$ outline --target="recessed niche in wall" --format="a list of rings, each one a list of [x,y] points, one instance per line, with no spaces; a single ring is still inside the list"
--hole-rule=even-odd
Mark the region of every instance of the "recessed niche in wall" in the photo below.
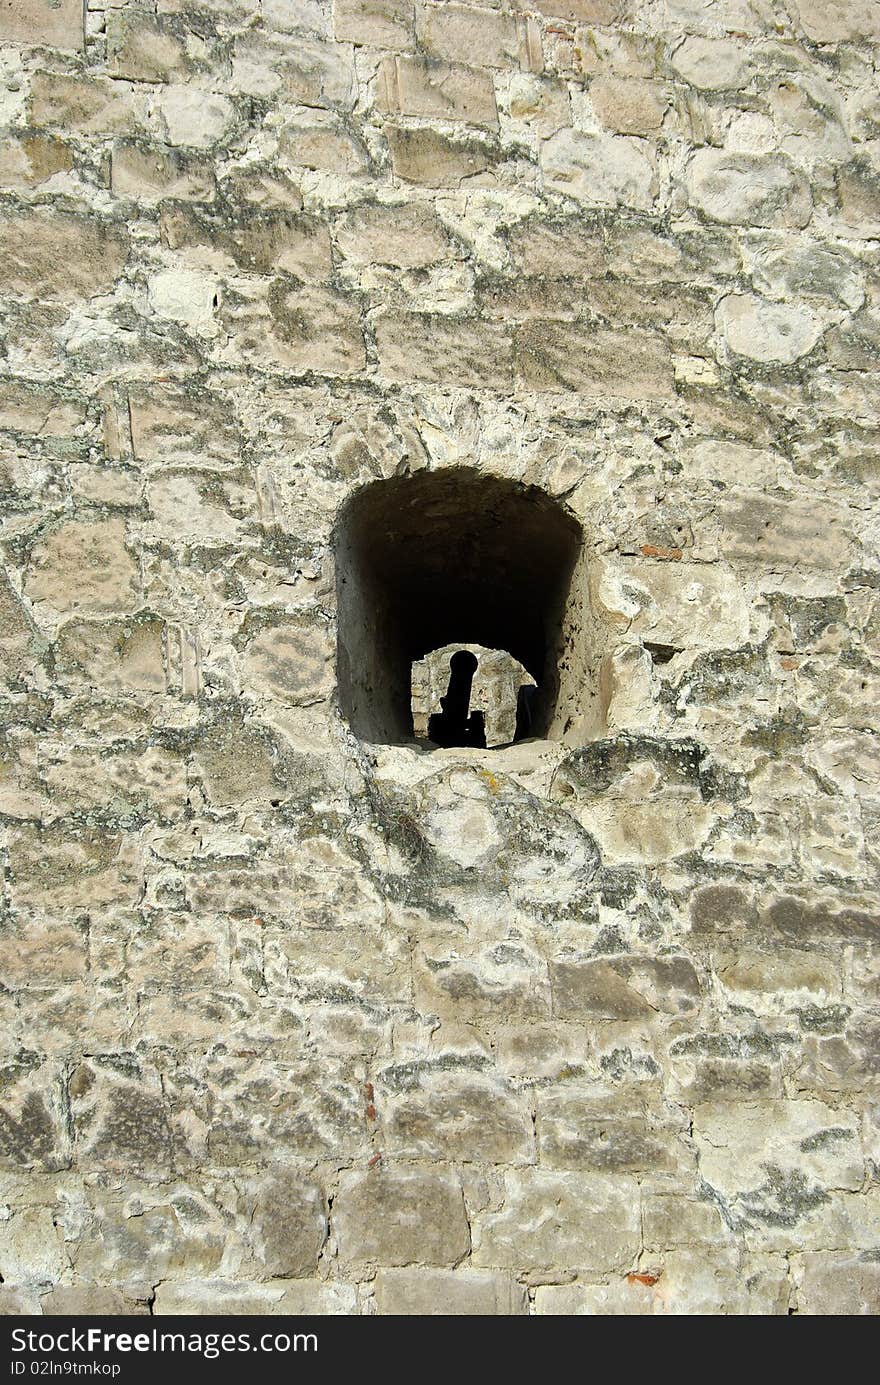
[[[585,739],[597,693],[597,653],[588,603],[582,526],[564,506],[540,490],[463,467],[374,482],[355,493],[344,507],[335,530],[338,607],[338,681],[341,710],[360,739],[397,745],[414,739],[411,670],[432,651],[453,645],[452,653],[469,645],[505,651],[521,664],[537,686],[531,710],[531,736]]]

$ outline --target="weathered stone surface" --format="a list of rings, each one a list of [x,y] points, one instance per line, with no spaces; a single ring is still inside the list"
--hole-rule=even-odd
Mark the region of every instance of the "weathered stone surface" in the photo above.
[[[492,128],[498,125],[493,83],[487,74],[474,69],[417,58],[395,57],[385,60],[379,75],[379,95],[382,109],[407,115],[463,122],[467,124]]]
[[[377,321],[375,326],[378,355],[383,376],[392,381],[417,381],[474,388],[478,383],[493,388],[509,387],[513,372],[512,344],[508,334],[493,324],[476,319],[416,314],[397,315],[387,314]]]
[[[14,295],[66,299],[77,299],[110,290],[124,266],[128,251],[127,237],[122,229],[94,218],[42,209],[21,212],[5,211],[0,221],[0,292]]]
[[[505,1273],[469,1270],[460,1271],[397,1269],[380,1269],[376,1279],[376,1297],[380,1315],[475,1315],[484,1316],[525,1314],[529,1311],[525,1288]]]
[[[655,400],[670,397],[673,391],[672,370],[668,349],[661,339],[649,335],[597,329],[588,332],[580,325],[536,321],[518,330],[516,341],[517,373],[525,389],[557,392],[573,390],[592,398],[635,399]]]
[[[414,17],[412,0],[333,0],[333,20],[335,37],[358,44],[399,51],[410,51],[414,46]]]
[[[251,1237],[257,1262],[267,1278],[276,1279],[308,1278],[316,1273],[319,1256],[327,1235],[327,1217],[323,1190],[313,1182],[286,1171],[268,1180],[257,1190],[251,1222]]]
[[[130,609],[136,604],[138,592],[138,569],[126,546],[125,523],[117,518],[92,522],[72,520],[49,532],[33,549],[25,590],[32,601],[46,601],[58,611],[116,611]]]
[[[616,135],[564,130],[544,142],[541,152],[541,167],[549,190],[568,195],[587,205],[602,207],[623,206],[646,211],[652,206],[657,187],[654,162],[639,143]]]
[[[0,853],[0,1312],[28,1315],[700,1315],[876,1312],[878,1118],[877,824],[880,820],[878,524],[880,155],[875,6],[865,0],[672,0],[636,6],[621,0],[92,0],[0,0],[0,521]],[[476,654],[465,745],[439,745],[460,713],[435,721],[459,649]]]
[[[715,318],[731,352],[757,362],[790,365],[813,350],[822,335],[821,324],[809,310],[787,305],[774,304],[750,295],[730,295],[721,301]]]
[[[0,4],[0,40],[28,45],[37,44],[70,51],[82,48],[84,39],[83,26],[83,10],[79,0],[42,0],[3,0]]]
[[[476,141],[450,137],[429,128],[391,126],[386,130],[395,176],[409,182],[437,188],[454,187],[487,171],[493,162],[492,151],[486,146]]]
[[[356,208],[346,216],[336,230],[337,242],[347,258],[359,264],[386,264],[408,269],[422,268],[453,257],[454,250],[448,233],[439,217],[421,205],[368,203]]]
[[[474,1262],[479,1265],[516,1268],[539,1281],[549,1273],[626,1270],[635,1259],[639,1245],[638,1187],[635,1181],[610,1176],[590,1177],[572,1173],[553,1173],[531,1170],[507,1174],[504,1211],[484,1214],[474,1232]]]
[[[152,1311],[155,1316],[175,1315],[270,1316],[287,1317],[337,1315],[349,1315],[357,1312],[357,1294],[353,1286],[316,1279],[287,1281],[278,1280],[263,1284],[216,1279],[171,1281],[158,1285]]]
[[[468,1253],[470,1239],[461,1186],[454,1175],[396,1166],[343,1175],[334,1204],[334,1223],[341,1261],[349,1265],[375,1263],[390,1265],[454,1265]]]
[[[777,155],[757,155],[706,149],[694,153],[689,170],[690,197],[695,207],[712,220],[728,224],[767,227],[804,227],[810,219],[812,212],[811,196],[806,180],[791,163]]]

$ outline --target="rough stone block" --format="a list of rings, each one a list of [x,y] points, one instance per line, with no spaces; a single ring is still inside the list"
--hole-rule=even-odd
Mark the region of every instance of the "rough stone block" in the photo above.
[[[71,300],[85,298],[111,289],[125,265],[129,248],[126,234],[120,227],[91,217],[40,208],[24,211],[6,211],[0,218],[0,292],[20,297]]]
[[[731,152],[709,148],[698,150],[692,157],[689,172],[690,199],[697,209],[712,220],[727,224],[766,227],[805,227],[812,216],[812,200],[805,176],[783,156]]]
[[[623,206],[644,211],[651,210],[658,187],[653,153],[648,145],[619,135],[564,129],[553,135],[541,145],[540,160],[545,183],[550,191],[571,196],[588,206],[599,207]]]
[[[104,520],[69,520],[49,532],[32,550],[26,592],[31,601],[44,601],[60,612],[94,612],[131,610],[138,602],[139,570],[126,545],[125,522],[116,518]]]
[[[66,51],[81,50],[84,42],[83,19],[83,7],[80,0],[0,0],[0,40],[25,45],[44,45]]]
[[[306,1316],[349,1315],[358,1313],[356,1289],[350,1285],[319,1280],[276,1280],[269,1283],[236,1282],[217,1278],[213,1279],[169,1281],[158,1286],[153,1307],[153,1315],[205,1315],[279,1317],[294,1318]]]
[[[422,268],[453,258],[456,252],[451,237],[437,214],[420,204],[395,204],[365,203],[351,210],[336,226],[337,243],[347,259],[356,264],[382,264],[408,269]]]
[[[433,61],[421,58],[393,57],[384,60],[379,77],[379,98],[382,110],[430,119],[457,121],[472,125],[497,128],[498,120],[493,83],[489,75],[472,68]]]
[[[333,1220],[341,1260],[350,1266],[377,1263],[387,1265],[454,1265],[466,1255],[471,1244],[461,1185],[454,1175],[396,1166],[387,1168],[343,1174],[334,1203]]]
[[[520,328],[516,336],[516,357],[517,373],[524,389],[554,392],[574,391],[591,398],[638,399],[653,400],[671,398],[674,392],[671,358],[668,348],[661,338],[644,333],[622,332],[611,329],[587,329],[581,324],[534,321]]]
[[[624,1271],[634,1265],[640,1244],[638,1185],[634,1179],[527,1170],[505,1174],[505,1199],[502,1211],[483,1214],[475,1224],[473,1260],[475,1265],[507,1268],[539,1280],[550,1274],[596,1271],[602,1274],[617,1270]]]
[[[495,324],[476,319],[439,315],[386,313],[374,323],[381,373],[391,381],[415,381],[462,388],[510,388],[513,374],[512,343],[508,334]]]
[[[333,0],[333,21],[336,37],[353,43],[398,51],[411,51],[415,45],[413,0]]]
[[[458,186],[465,181],[487,173],[494,161],[493,150],[477,142],[451,138],[440,132],[427,128],[410,128],[390,126],[386,130],[395,176],[409,182],[437,188]]]
[[[469,1270],[452,1271],[425,1269],[379,1269],[376,1280],[376,1296],[380,1314],[387,1315],[457,1316],[474,1315],[486,1316],[527,1314],[528,1304],[525,1288],[506,1273]]]

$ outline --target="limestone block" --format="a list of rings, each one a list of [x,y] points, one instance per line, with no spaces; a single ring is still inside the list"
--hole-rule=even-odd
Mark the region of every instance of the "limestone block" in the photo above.
[[[461,1186],[455,1175],[397,1166],[342,1174],[334,1202],[333,1219],[340,1260],[351,1267],[373,1263],[396,1266],[409,1264],[454,1265],[469,1251],[470,1239]]]
[[[111,163],[111,189],[115,195],[146,202],[166,198],[199,201],[212,198],[214,192],[213,168],[203,157],[164,146],[119,141],[113,148]]]
[[[602,75],[592,82],[589,89],[590,99],[597,116],[606,129],[625,135],[648,135],[659,130],[667,104],[661,87],[656,83],[638,79]]]
[[[646,562],[622,560],[621,576],[626,594],[639,609],[627,628],[647,640],[680,648],[737,648],[749,638],[748,608],[742,586],[732,575],[716,565],[669,561]]]
[[[183,36],[169,17],[134,11],[109,9],[106,20],[108,68],[111,75],[147,82],[166,82],[184,78],[192,71],[192,65],[187,54]]]
[[[127,400],[134,456],[141,463],[169,462],[178,465],[193,460],[203,467],[210,462],[226,463],[240,460],[241,435],[226,400],[205,390],[170,387],[161,383],[154,386],[135,387]]]
[[[0,1271],[5,1281],[13,1284],[52,1281],[68,1267],[60,1235],[53,1223],[51,1209],[47,1207],[26,1207],[13,1212],[12,1216],[0,1223]]]
[[[624,0],[537,0],[534,4],[522,5],[523,8],[532,9],[549,18],[590,24],[605,25],[613,24],[621,15],[624,5]]]
[[[607,1284],[591,1284],[539,1285],[535,1292],[535,1313],[540,1316],[623,1315],[627,1316],[650,1315],[655,1311],[654,1285],[645,1282],[638,1273],[615,1277]]]
[[[376,1296],[380,1315],[478,1315],[487,1316],[527,1314],[528,1306],[525,1288],[507,1274],[489,1271],[464,1270],[454,1271],[427,1269],[388,1268],[379,1270],[376,1279]]]
[[[671,790],[637,802],[631,797],[608,800],[604,802],[586,801],[577,811],[578,820],[596,839],[603,855],[608,862],[656,865],[698,849],[705,843],[717,821],[716,815],[696,791]]]
[[[475,1221],[473,1261],[474,1265],[509,1269],[536,1279],[574,1272],[628,1270],[634,1262],[640,1246],[638,1186],[635,1179],[606,1175],[588,1175],[527,1169],[504,1174],[505,1199],[501,1211],[484,1213]]]
[[[825,1188],[856,1190],[861,1187],[865,1169],[857,1120],[849,1109],[814,1100],[760,1100],[733,1103],[714,1101],[697,1107],[694,1116],[694,1139],[699,1149],[702,1177],[728,1200],[738,1199],[759,1225],[763,1220],[772,1228],[777,1215],[796,1217],[825,1200]]]
[[[797,1294],[798,1312],[807,1315],[876,1315],[880,1310],[880,1268],[873,1255],[851,1256],[838,1252],[807,1253],[803,1258],[803,1267]]]
[[[658,188],[654,158],[650,147],[642,142],[619,135],[564,129],[553,135],[542,144],[540,155],[541,168],[546,186],[552,191],[569,195],[584,204],[597,207],[623,206],[644,211],[651,210]]]
[[[57,984],[83,976],[87,965],[84,932],[74,923],[56,919],[51,921],[23,917],[5,924],[0,939],[5,968],[10,984],[25,985],[29,983]]]
[[[378,84],[378,99],[381,110],[432,119],[446,120],[497,129],[498,120],[493,83],[490,75],[472,68],[420,58],[402,56],[385,58],[380,69]]]
[[[784,156],[741,153],[708,148],[697,150],[692,157],[689,169],[689,194],[693,205],[710,219],[727,224],[767,227],[804,227],[812,216],[812,201],[807,181]]]
[[[859,235],[867,237],[876,236],[880,227],[880,175],[872,165],[856,159],[842,168],[839,173],[837,182],[841,221]]]
[[[255,1063],[253,1053],[243,1052],[203,1059],[197,1051],[187,1056],[187,1066],[166,1083],[180,1159],[196,1163],[206,1160],[210,1165],[234,1168],[246,1164],[261,1166],[322,1158],[367,1160],[370,1149],[370,1133],[364,1115],[362,1081],[349,1063],[329,1059],[288,1061],[267,1056]]]
[[[329,232],[325,223],[309,216],[263,207],[225,208],[222,217],[211,217],[193,209],[176,207],[164,209],[161,221],[163,237],[171,249],[194,246],[205,247],[224,252],[234,264],[244,270],[259,273],[286,272],[300,279],[326,279],[332,268]]]
[[[822,324],[810,310],[792,305],[769,302],[752,295],[729,295],[721,300],[716,313],[717,324],[729,348],[736,354],[761,363],[790,365],[813,350],[822,336]]]
[[[168,1173],[174,1165],[173,1140],[168,1111],[157,1074],[148,1070],[115,1072],[112,1063],[84,1061],[77,1069],[70,1081],[71,1111],[78,1163],[84,1167],[97,1166],[146,1174]]]
[[[146,118],[146,94],[127,83],[96,76],[89,77],[37,71],[33,74],[29,99],[30,119],[35,126],[52,126],[64,132],[91,135],[133,134],[142,129]]]
[[[73,157],[69,146],[51,136],[35,132],[18,136],[7,135],[0,150],[0,187],[15,189],[33,188],[42,184],[58,173],[68,171],[73,165]]]
[[[118,519],[92,521],[69,520],[50,532],[32,549],[26,592],[32,601],[45,601],[58,611],[66,612],[78,610],[94,612],[132,609],[137,603],[139,580],[138,567],[127,549],[125,523]]]
[[[853,732],[849,734],[830,735],[817,740],[808,753],[809,762],[842,793],[849,797],[876,797],[880,791],[880,755],[873,734],[865,732]]]
[[[699,89],[708,91],[741,90],[749,81],[752,71],[748,50],[741,42],[733,39],[708,38],[698,35],[688,35],[676,50],[671,60],[672,68],[681,79]]]
[[[0,0],[0,41],[31,45],[44,45],[66,51],[82,50],[84,40],[83,25],[83,8],[79,0]]]
[[[273,336],[277,345],[279,358],[288,369],[334,375],[347,375],[363,370],[366,358],[359,303],[351,297],[328,289],[307,286],[292,288],[282,279],[273,284],[269,299]]]
[[[826,506],[819,513],[812,507],[796,500],[783,501],[757,495],[744,489],[739,492],[739,499],[721,500],[714,515],[720,530],[719,545],[725,557],[755,562],[776,563],[831,570],[845,570],[850,560],[851,544],[842,526],[841,518]]]
[[[336,38],[356,44],[407,52],[415,47],[413,0],[333,0],[333,24]]]
[[[380,264],[409,269],[426,267],[453,258],[455,249],[448,232],[437,214],[421,204],[384,204],[367,202],[353,209],[336,225],[336,241],[347,259],[356,264]]]
[[[497,325],[476,319],[432,314],[406,314],[386,312],[374,322],[381,373],[390,381],[417,381],[463,388],[510,388],[512,381],[512,344],[509,335]]]
[[[215,275],[201,270],[173,268],[153,275],[148,284],[149,307],[160,317],[172,320],[191,332],[208,337],[217,335],[216,311],[219,304],[219,282]]]
[[[0,219],[0,292],[17,296],[67,300],[82,298],[110,290],[122,271],[128,254],[128,241],[123,229],[90,217],[35,208],[27,211],[6,211]]]
[[[68,1137],[62,1107],[63,1092],[61,1071],[53,1064],[40,1062],[31,1057],[16,1061],[6,1060],[0,1070],[0,1167],[49,1171],[65,1168],[69,1165]],[[37,1246],[37,1254],[43,1254],[42,1249]],[[0,1273],[7,1274],[0,1265]]]
[[[395,176],[409,182],[437,188],[458,186],[464,181],[487,173],[494,161],[492,151],[481,143],[452,138],[429,128],[411,128],[388,126],[386,132]]]
[[[191,84],[169,83],[161,88],[155,97],[154,110],[160,134],[169,144],[186,146],[198,149],[208,149],[215,145],[229,130],[235,115],[235,108],[231,100],[219,93],[202,90]]]
[[[284,1170],[265,1180],[257,1190],[250,1222],[250,1234],[256,1259],[266,1277],[273,1279],[302,1279],[315,1275],[319,1256],[327,1235],[327,1216],[323,1190],[311,1180],[290,1170]]]
[[[58,1284],[41,1299],[43,1315],[88,1317],[93,1316],[123,1316],[150,1315],[150,1306],[147,1301],[129,1297],[117,1288],[86,1284],[76,1286]]]
[[[3,656],[6,678],[24,677],[33,670],[45,649],[45,643],[38,634],[25,608],[12,588],[5,573],[0,573],[0,652]]]
[[[0,1287],[0,1316],[40,1316],[42,1312],[40,1296],[37,1288],[24,1288],[5,1284]]]
[[[687,1146],[687,1123],[681,1114],[635,1098],[629,1093],[622,1097],[603,1094],[595,1089],[570,1087],[566,1085],[537,1100],[537,1126],[540,1165],[553,1169],[613,1174],[664,1172],[682,1174],[686,1169],[695,1166],[695,1155]]]
[[[242,674],[245,686],[252,691],[267,690],[271,697],[291,705],[309,706],[328,697],[335,684],[334,647],[327,627],[312,622],[301,620],[266,625],[248,643],[242,656]]]
[[[164,644],[165,628],[161,621],[148,615],[126,620],[69,620],[62,625],[55,644],[55,657],[61,677],[85,681],[90,687],[101,688],[106,692],[164,692],[167,682]]]
[[[130,903],[140,893],[141,879],[136,854],[127,850],[123,839],[98,828],[76,824],[70,827],[56,826],[43,828],[21,824],[10,838],[9,853],[13,882],[13,897],[22,905],[35,908],[86,908],[102,905]]]
[[[315,1279],[286,1281],[279,1279],[264,1284],[232,1281],[221,1279],[188,1279],[177,1282],[169,1281],[158,1285],[152,1311],[157,1316],[173,1315],[274,1316],[290,1318],[330,1315],[348,1315],[357,1313],[357,1292],[354,1286]]]
[[[367,169],[368,157],[365,147],[334,112],[326,111],[305,111],[286,123],[279,139],[279,146],[283,160],[296,167],[308,168],[341,175],[359,175]]]
[[[235,39],[232,73],[232,89],[263,98],[271,96],[291,103],[315,108],[328,107],[351,109],[355,94],[354,70],[350,50],[339,44],[331,44],[299,35],[295,43],[275,41],[260,31],[250,31]]]
[[[464,1022],[475,1019],[537,1019],[549,1016],[550,998],[546,964],[541,956],[520,944],[508,942],[486,947],[478,951],[429,940],[414,956],[414,974],[417,1002],[422,1009]]]
[[[582,1020],[587,1017],[621,1020],[634,1020],[647,1018],[658,1010],[671,1015],[693,1013],[699,1004],[701,993],[699,978],[691,962],[685,956],[656,958],[627,956],[573,961],[559,960],[550,964],[554,1011],[560,1018]]]
[[[880,42],[880,17],[870,0],[828,0],[828,4],[820,0],[795,0],[795,8],[802,27],[807,36],[816,43],[825,44],[843,42]]]
[[[554,392],[574,391],[589,398],[653,400],[670,398],[674,392],[671,359],[668,347],[660,337],[648,334],[587,327],[581,324],[534,321],[520,328],[516,335],[517,373],[524,389]]]
[[[399,1158],[444,1159],[498,1163],[522,1163],[531,1160],[533,1148],[533,1128],[528,1106],[509,1083],[489,1073],[439,1068],[434,1072],[428,1064],[423,1071],[397,1076],[395,1069],[385,1069],[377,1082],[378,1106],[389,1149]]]
[[[547,220],[536,217],[517,223],[508,233],[507,238],[513,267],[518,274],[591,282],[598,277],[604,266],[604,239],[599,228],[582,217]]]
[[[518,65],[520,54],[520,41],[516,19],[511,15],[490,9],[474,9],[454,4],[432,5],[420,9],[417,22],[417,33],[420,45],[428,54],[455,63],[469,64],[477,67],[504,68]]]
[[[66,1199],[58,1218],[75,1273],[88,1283],[97,1276],[130,1285],[144,1284],[148,1294],[157,1276],[163,1280],[178,1280],[192,1274],[211,1274],[218,1268],[226,1239],[225,1228],[215,1206],[196,1187],[181,1183],[170,1186],[165,1192],[133,1182],[128,1199],[112,1191],[96,1190],[83,1198]]]

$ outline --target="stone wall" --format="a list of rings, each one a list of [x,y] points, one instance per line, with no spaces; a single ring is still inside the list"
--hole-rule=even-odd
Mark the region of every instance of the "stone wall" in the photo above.
[[[876,521],[880,321],[880,8],[870,0],[526,0],[477,6],[417,0],[176,0],[114,5],[78,0],[1,0],[0,5],[0,420],[3,476],[2,1063],[0,1070],[0,1293],[9,1312],[850,1313],[880,1307],[877,905],[880,661]],[[601,733],[480,752],[360,743],[337,710],[333,526],[343,504],[367,482],[456,466],[540,488],[585,526],[591,615],[608,636],[597,684]]]

